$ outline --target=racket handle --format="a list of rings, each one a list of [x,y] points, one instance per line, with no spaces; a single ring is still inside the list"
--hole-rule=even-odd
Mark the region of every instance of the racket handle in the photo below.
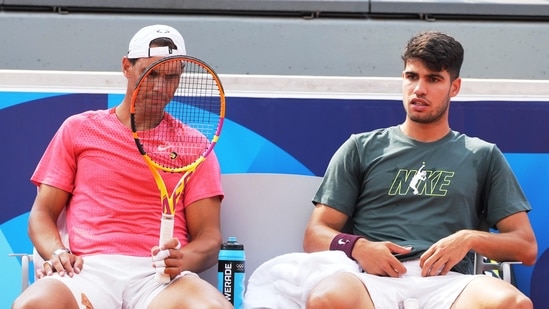
[[[173,237],[174,227],[174,215],[170,214],[162,214],[160,229],[159,246],[163,245]],[[170,282],[170,275],[163,273],[162,274],[156,273],[155,278],[158,282],[162,283],[166,283]]]

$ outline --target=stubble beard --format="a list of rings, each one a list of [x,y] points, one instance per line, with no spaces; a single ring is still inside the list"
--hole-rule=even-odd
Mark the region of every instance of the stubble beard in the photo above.
[[[409,112],[407,113],[408,118],[412,121],[418,123],[425,124],[429,124],[439,122],[443,119],[449,108],[449,98],[447,98],[445,104],[443,105],[438,109],[431,113],[426,114],[422,113],[416,113],[416,114]]]

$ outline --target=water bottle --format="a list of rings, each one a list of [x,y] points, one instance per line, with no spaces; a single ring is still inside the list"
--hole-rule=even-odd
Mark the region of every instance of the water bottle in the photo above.
[[[218,289],[231,303],[235,309],[242,309],[245,287],[245,254],[243,244],[238,243],[236,237],[229,237],[227,242],[222,244],[218,260]]]

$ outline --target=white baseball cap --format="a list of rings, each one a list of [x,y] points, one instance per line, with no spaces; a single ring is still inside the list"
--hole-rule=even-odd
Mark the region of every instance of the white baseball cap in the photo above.
[[[185,55],[186,52],[184,40],[180,33],[175,29],[166,25],[150,25],[139,30],[133,37],[130,42],[127,57],[131,59],[159,56]],[[151,41],[158,38],[170,38],[177,47],[177,49],[173,49],[167,46],[159,47],[149,47]]]

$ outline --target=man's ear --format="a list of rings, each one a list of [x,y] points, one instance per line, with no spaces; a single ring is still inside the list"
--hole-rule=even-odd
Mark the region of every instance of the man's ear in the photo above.
[[[453,97],[457,96],[460,90],[461,86],[461,77],[459,77],[454,80],[453,80],[451,84],[451,88],[450,93],[451,97]]]
[[[127,78],[129,78],[131,69],[133,65],[132,64],[129,59],[125,56],[122,59],[122,69],[123,75]]]

